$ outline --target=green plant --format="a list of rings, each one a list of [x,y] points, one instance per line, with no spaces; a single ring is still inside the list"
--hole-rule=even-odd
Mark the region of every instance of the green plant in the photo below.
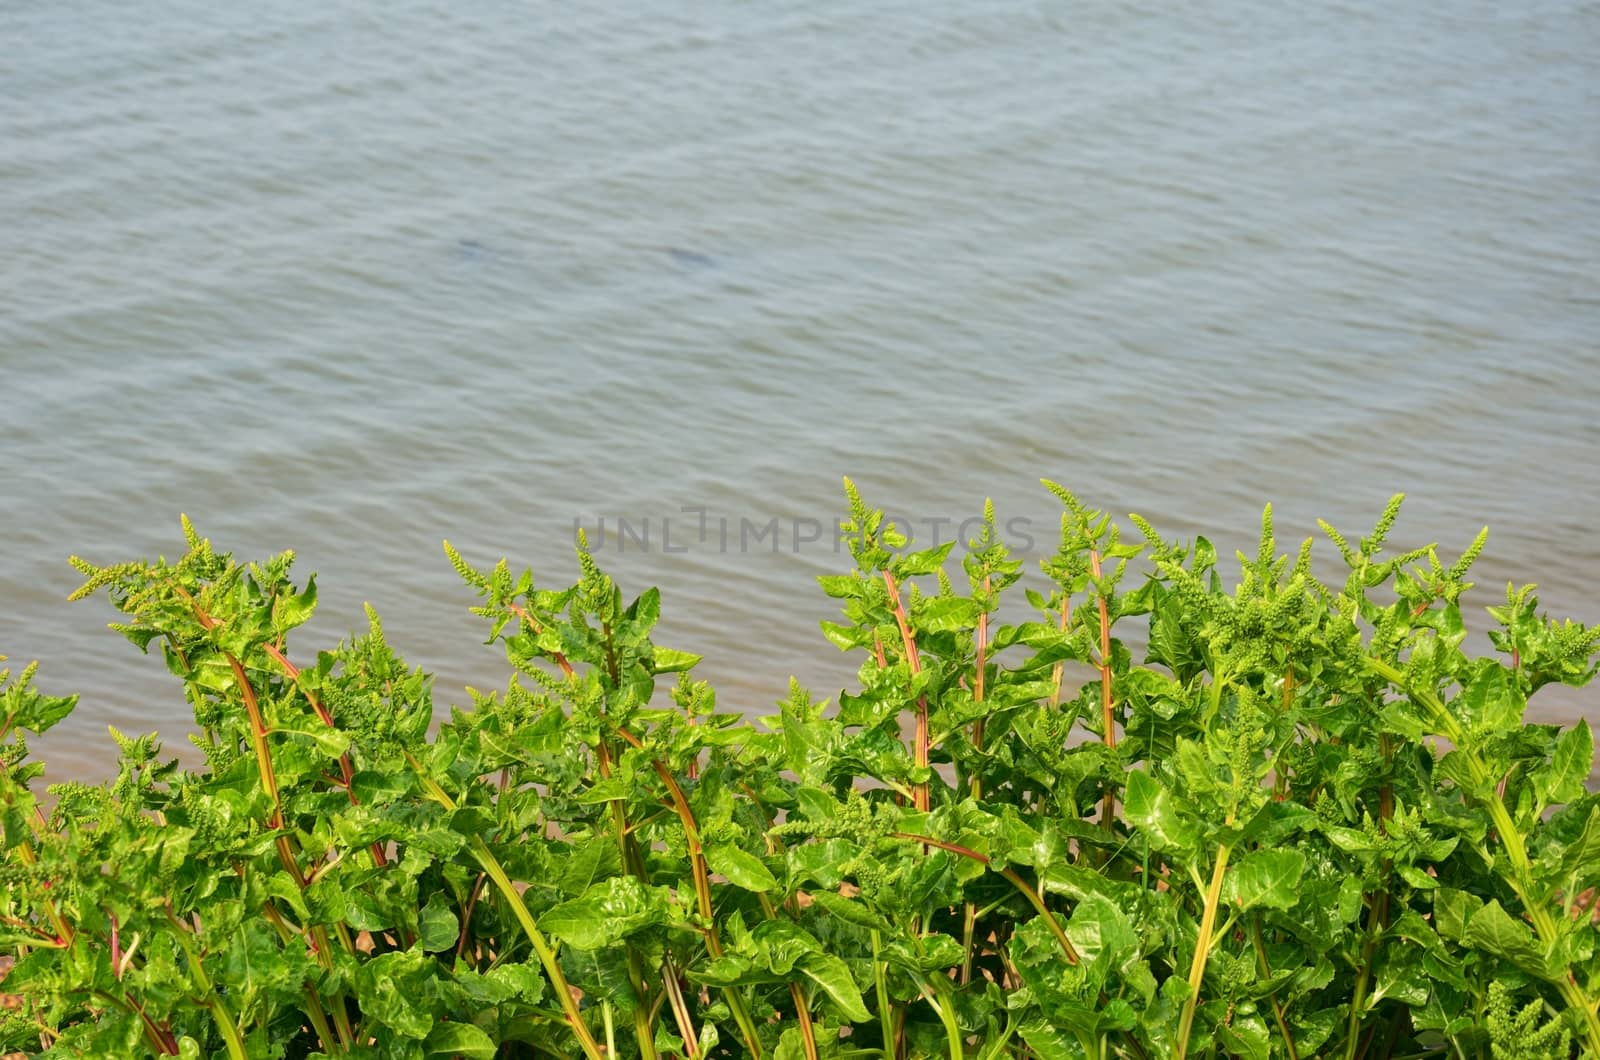
[[[372,612],[366,632],[314,657],[292,653],[288,638],[316,607],[315,580],[291,581],[292,553],[241,566],[185,525],[187,553],[175,563],[73,564],[124,616],[116,628],[143,651],[158,648],[194,711],[202,769],[163,759],[154,735],[121,736],[114,782],[53,785],[47,813],[24,739],[66,718],[76,701],[38,691],[33,670],[0,673],[0,939],[19,958],[3,987],[25,1000],[0,1023],[0,1046],[60,1056],[897,1058],[1338,1057],[1600,1055],[1600,971],[1592,897],[1600,878],[1600,797],[1584,790],[1594,756],[1590,729],[1525,723],[1527,698],[1552,681],[1581,686],[1595,675],[1600,628],[1544,620],[1528,586],[1492,609],[1494,658],[1468,654],[1460,601],[1484,534],[1449,566],[1430,548],[1384,557],[1400,498],[1358,542],[1325,527],[1348,572],[1336,587],[1313,576],[1310,543],[1281,556],[1267,509],[1257,550],[1226,589],[1210,542],[1171,543],[1136,516],[1137,543],[1061,486],[1061,539],[1028,597],[1037,619],[999,624],[1000,599],[1023,575],[997,532],[992,504],[953,581],[950,543],[918,551],[846,482],[851,571],[820,580],[844,612],[822,632],[861,661],[858,686],[830,709],[793,682],[772,718],[718,711],[714,690],[689,676],[697,657],[654,644],[659,594],[626,600],[579,540],[577,583],[548,591],[501,563],[485,572],[444,546],[514,672],[505,688],[453,709],[434,735],[431,679],[395,654]],[[1073,663],[1091,674],[1075,691],[1065,680]]]

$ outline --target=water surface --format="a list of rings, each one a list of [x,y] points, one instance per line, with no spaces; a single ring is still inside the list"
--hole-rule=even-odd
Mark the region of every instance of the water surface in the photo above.
[[[371,600],[410,659],[437,671],[440,708],[505,677],[438,545],[447,536],[480,564],[507,554],[552,584],[572,578],[572,521],[653,526],[652,547],[602,555],[626,587],[663,586],[666,643],[704,653],[724,704],[763,714],[795,672],[831,696],[851,675],[815,627],[831,610],[812,578],[842,565],[826,544],[792,545],[794,523],[840,514],[839,475],[922,526],[979,512],[984,496],[1040,530],[1029,564],[1047,549],[1055,504],[1035,483],[1043,474],[1118,512],[1139,511],[1170,532],[1246,546],[1263,502],[1273,500],[1285,543],[1313,531],[1318,516],[1360,533],[1395,490],[1412,494],[1395,545],[1440,540],[1451,555],[1489,522],[1481,604],[1509,579],[1540,582],[1548,609],[1600,622],[1600,289],[1600,15],[1582,0],[1507,5],[1475,1],[1055,5],[1005,2],[590,5],[278,4],[238,10],[176,0],[89,3],[0,6],[0,225],[0,371],[6,398],[0,652],[43,660],[42,686],[84,693],[79,712],[40,748],[56,776],[104,772],[108,724],[182,740],[187,711],[162,666],[106,634],[104,601],[67,606],[69,552],[104,561],[181,551],[180,510],[220,545],[252,558],[293,546],[322,589],[322,611],[297,653],[340,638]],[[722,519],[785,527],[781,548],[720,548]],[[1594,689],[1535,701],[1542,717],[1600,721]],[[691,541],[686,507],[706,510],[712,535]]]

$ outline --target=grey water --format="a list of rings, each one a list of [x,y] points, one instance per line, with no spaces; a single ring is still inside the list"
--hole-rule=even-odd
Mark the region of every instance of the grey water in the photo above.
[[[1395,491],[1411,494],[1393,544],[1437,542],[1451,557],[1489,523],[1476,603],[1495,604],[1507,580],[1537,581],[1547,610],[1600,623],[1600,9],[1587,0],[1146,4],[936,0],[592,4],[114,3],[5,3],[0,13],[0,653],[42,661],[41,687],[84,696],[77,713],[37,747],[55,777],[104,775],[112,760],[107,724],[183,746],[189,713],[165,668],[108,632],[105,600],[70,604],[72,552],[99,562],[182,552],[179,512],[241,558],[297,549],[299,572],[320,571],[321,611],[290,652],[307,660],[379,609],[391,642],[436,674],[439,711],[506,676],[438,542],[447,537],[479,565],[506,555],[551,586],[572,579],[574,523],[597,535],[602,563],[632,592],[657,583],[665,595],[664,643],[702,653],[725,708],[766,715],[793,672],[830,697],[853,676],[816,628],[833,610],[813,578],[847,565],[818,528],[843,512],[842,474],[922,535],[947,539],[992,495],[1037,586],[1058,508],[1036,479],[1059,479],[1092,504],[1245,549],[1269,499],[1286,549],[1326,520],[1361,534]],[[1598,686],[1534,700],[1541,718],[1600,722]]]

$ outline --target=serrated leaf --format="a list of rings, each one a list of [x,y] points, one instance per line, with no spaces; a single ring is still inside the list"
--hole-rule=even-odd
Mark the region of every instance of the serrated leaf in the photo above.
[[[78,701],[78,696],[51,697],[39,694],[31,688],[14,688],[7,691],[7,698],[19,699],[20,703],[10,704],[0,703],[0,709],[8,708],[14,711],[10,719],[10,725],[38,734],[44,733],[72,712]],[[4,716],[0,714],[0,721],[5,721]]]
[[[660,593],[658,588],[650,587],[641,594],[628,609],[633,622],[640,632],[647,632],[657,624],[661,611]]]
[[[352,742],[350,734],[342,730],[328,726],[316,718],[307,716],[295,720],[293,727],[281,726],[275,731],[290,733],[314,746],[320,753],[331,759],[339,758],[349,750]]]

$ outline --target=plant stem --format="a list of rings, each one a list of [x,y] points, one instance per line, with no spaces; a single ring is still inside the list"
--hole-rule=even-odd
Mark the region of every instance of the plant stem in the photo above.
[[[1189,994],[1185,999],[1174,1054],[1175,1060],[1183,1060],[1186,1055],[1207,961],[1220,900],[1220,893],[1231,849],[1226,843],[1219,846],[1209,887],[1188,980]],[[1232,825],[1231,811],[1226,824]]]
[[[267,827],[278,833],[275,843],[282,864],[299,889],[306,890],[307,881],[295,855],[283,815],[281,794],[267,739],[268,729],[255,692],[241,662],[232,653],[223,653],[233,672],[249,717],[252,742],[263,786],[273,805]],[[354,1042],[354,1032],[349,1022],[343,991],[339,990],[332,999],[332,1013],[342,1041],[347,1047]],[[331,971],[333,967],[331,943],[325,927],[311,924],[308,929],[315,946],[315,956],[325,969]],[[354,953],[353,942],[340,922],[340,941],[347,952]],[[216,624],[211,618],[195,605],[195,614],[209,630]]]
[[[804,991],[799,982],[791,979],[789,983],[790,996],[794,1004],[807,1060],[818,1060],[815,1030]],[[758,893],[757,897],[765,915],[770,920],[778,920],[777,910],[764,893]]]
[[[1284,1016],[1284,1008],[1280,1006],[1275,995],[1269,995],[1267,999],[1285,1044],[1287,1060],[1298,1060],[1298,1055],[1293,1038]],[[1259,968],[1263,979],[1270,979],[1272,972],[1268,961],[1261,930],[1261,918],[1259,912],[1252,917],[1252,942],[1257,955]]]
[[[1182,1012],[1178,1038],[1174,1053],[1175,1060],[1184,1060],[1208,960],[1220,901],[1220,893],[1231,850],[1229,844],[1220,844],[1207,892],[1195,950],[1188,979],[1189,989]],[[1227,675],[1214,671],[1210,691],[1209,719],[1215,719],[1220,709],[1222,692],[1227,682]],[[1232,826],[1236,809],[1230,808],[1226,815],[1224,827]]]
[[[1070,964],[1077,965],[1080,959],[1072,944],[1037,891],[1010,867],[999,867],[996,871],[1028,899],[1052,933]],[[891,834],[897,838],[920,842],[929,847],[936,847],[976,861],[991,869],[995,868],[990,858],[970,848],[914,833],[896,832]]]
[[[704,922],[703,933],[713,957],[720,958],[724,952],[715,922],[709,880],[709,871],[705,858],[702,839],[694,814],[682,789],[664,762],[653,758],[651,764],[667,789],[675,810],[685,831],[699,912]],[[734,987],[726,987],[723,992],[749,1052],[758,1060],[762,1054],[753,1018],[743,997]],[[636,749],[643,749],[643,743],[629,731],[619,726],[615,730],[618,735]]]
[[[1100,666],[1103,733],[1104,743],[1108,750],[1115,750],[1117,742],[1113,701],[1113,678],[1110,654],[1110,624],[1107,599],[1103,591],[1097,587],[1097,595],[1100,639]],[[1101,826],[1109,832],[1113,829],[1116,797],[1114,789],[1108,784],[1104,799],[1101,818]],[[1091,571],[1097,581],[1102,575],[1099,550],[1090,550]]]
[[[989,611],[983,610],[979,616],[976,637],[976,655],[973,694],[974,704],[983,704],[985,696],[989,619]],[[973,723],[972,738],[974,750],[981,751],[984,743],[985,718],[981,716]],[[973,799],[981,799],[983,791],[981,774],[971,777],[970,789]],[[991,576],[985,576],[982,591],[986,603],[991,589]]]
[[[945,1029],[950,1060],[963,1060],[965,1051],[959,1027],[954,1018],[953,1001],[947,980],[936,977],[925,983],[919,981],[918,986],[924,997],[941,1022]]]
[[[627,951],[628,976],[635,995],[634,1018],[634,1033],[641,1060],[656,1060],[657,1054],[654,1042],[654,1029],[645,989],[640,957],[636,949],[630,946]]]
[[[287,679],[292,683],[297,683],[300,671],[277,646],[269,643],[263,646],[266,651],[279,665]],[[339,763],[344,784],[351,806],[361,805],[353,787],[354,770],[350,756],[347,752],[340,755]],[[332,715],[314,694],[301,690],[321,721],[330,728],[338,728]],[[388,865],[382,842],[373,842],[370,847],[374,862],[379,868]]]
[[[646,1004],[647,993],[638,952],[630,946],[627,951],[627,975],[636,999],[634,1014],[635,1033],[642,1060],[655,1060],[654,1034]],[[619,852],[619,859],[624,871],[638,878],[641,883],[648,883],[632,841],[623,799],[613,799],[609,803],[614,833]],[[612,773],[611,752],[606,740],[603,736],[595,746],[597,763],[602,779],[609,779]]]
[[[894,576],[885,569],[883,577],[902,638],[909,671],[914,678],[921,670],[920,657],[906,612],[903,606]],[[929,728],[926,695],[918,695],[914,742],[914,761],[919,770],[926,770],[929,765]],[[914,806],[925,813],[930,807],[929,783],[922,779],[914,786],[913,795]]]
[[[173,925],[175,936],[185,953],[192,977],[206,994],[206,1004],[227,1046],[230,1060],[247,1060],[247,1055],[236,1021],[217,992],[204,968],[203,963],[190,942],[191,933],[186,925],[175,917],[169,905],[165,911],[168,920]]]
[[[300,888],[305,887],[305,881],[285,830],[281,796],[267,740],[268,730],[252,685],[240,661],[230,653],[224,655],[233,672],[249,718],[252,744],[262,785],[270,800],[272,809],[267,824],[269,829],[278,833],[275,842],[284,868]]]
[[[56,933],[53,944],[63,948],[69,948],[76,936],[74,929],[62,916],[59,908],[53,899],[45,902],[47,915]],[[38,863],[37,855],[28,841],[24,838],[14,848],[23,864],[30,867],[36,867]]]
[[[662,973],[666,996],[681,1035],[684,1041],[689,1060],[698,1060],[701,1055],[698,1038],[695,1032],[670,951],[663,959]]]
[[[1392,859],[1385,859],[1381,867],[1380,888],[1371,895],[1366,930],[1362,945],[1361,960],[1347,1024],[1344,1060],[1354,1060],[1357,1055],[1364,1052],[1360,1025],[1365,1014],[1364,1005],[1372,968],[1381,934],[1388,927],[1389,879],[1392,868]],[[1393,755],[1390,737],[1386,734],[1379,734],[1380,750],[1386,769],[1385,779],[1380,788],[1378,822],[1380,830],[1387,834],[1387,826],[1393,815],[1393,786],[1387,774]]]
[[[458,960],[463,958],[467,941],[470,936],[470,926],[472,915],[486,879],[486,874],[480,872],[477,876],[464,906],[461,918],[460,932],[456,954]],[[477,964],[477,957],[475,952],[473,963]]]
[[[889,997],[886,978],[887,964],[880,959],[881,938],[878,931],[873,929],[870,936],[871,940],[874,976],[884,1060],[894,1060],[898,1050],[896,1046],[895,1035],[894,1005]]]
[[[1490,793],[1482,799],[1506,852],[1511,871],[1503,876],[1523,905],[1525,913],[1545,947],[1553,948],[1559,940],[1559,929],[1546,905],[1532,900],[1536,895],[1531,864],[1523,838],[1501,796],[1494,790],[1489,770],[1479,754],[1464,744],[1461,726],[1443,702],[1430,690],[1409,688],[1401,670],[1381,660],[1367,656],[1364,660],[1368,668],[1398,687],[1405,689],[1412,699],[1428,710],[1441,734],[1450,740],[1467,765],[1475,786]],[[1600,1057],[1600,1013],[1576,980],[1569,965],[1565,972],[1546,977],[1583,1022],[1589,1053]]]
[[[984,703],[987,659],[989,612],[985,609],[979,616],[976,639],[976,659],[973,695],[975,705]],[[975,949],[976,903],[969,898],[963,905],[963,960],[959,982],[964,985],[970,982]],[[986,719],[981,716],[972,725],[973,752],[982,752]],[[979,801],[984,793],[981,772],[975,772],[970,781],[971,798]],[[991,577],[986,575],[982,585],[983,601],[987,604],[991,586]]]
[[[472,855],[493,882],[516,917],[551,982],[568,1024],[589,1060],[603,1060],[604,1054],[583,1019],[554,951],[538,928],[535,920],[501,864],[480,836],[473,836],[469,844]],[[419,760],[408,750],[403,753],[429,796],[451,813],[457,808],[455,802],[433,778],[427,774]]]

